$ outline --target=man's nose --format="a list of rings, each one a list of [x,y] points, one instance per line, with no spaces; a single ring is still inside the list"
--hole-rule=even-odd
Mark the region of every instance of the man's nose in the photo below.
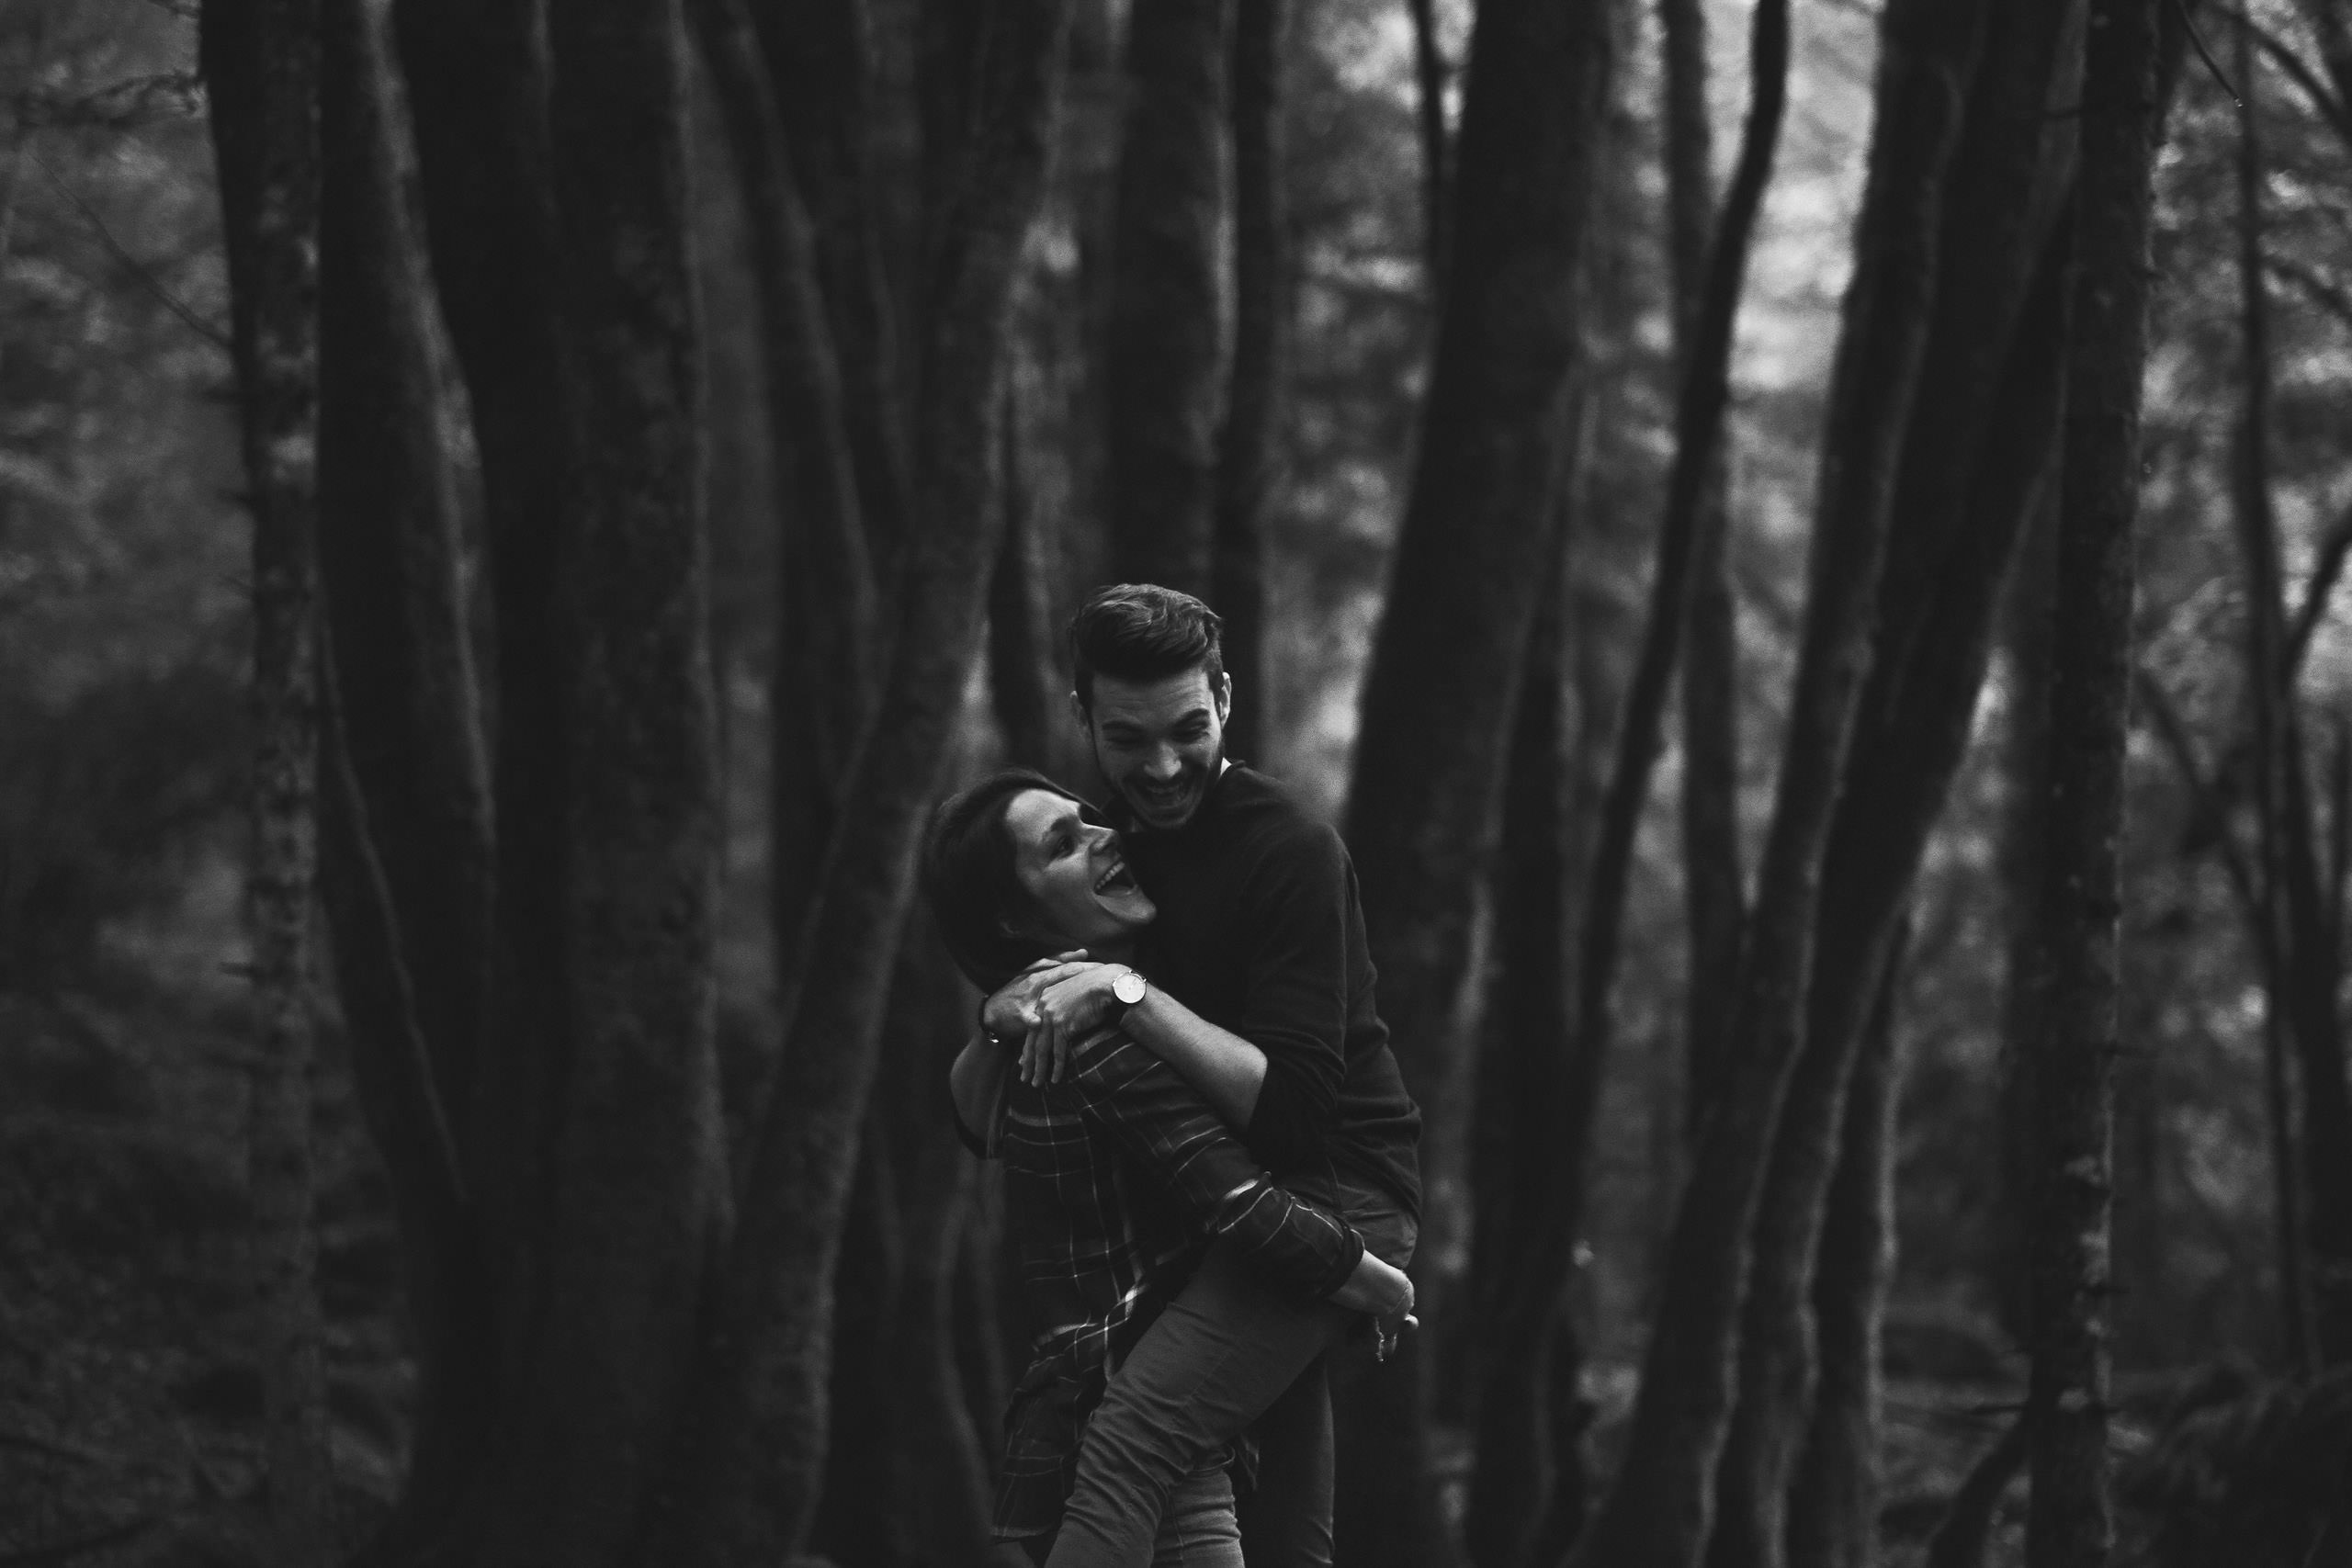
[[[1166,781],[1174,779],[1181,773],[1181,761],[1173,747],[1162,745],[1155,749],[1144,766],[1147,775],[1156,780]]]

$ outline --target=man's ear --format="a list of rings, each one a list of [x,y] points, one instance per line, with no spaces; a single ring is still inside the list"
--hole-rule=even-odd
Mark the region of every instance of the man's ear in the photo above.
[[[1215,698],[1219,722],[1223,724],[1229,716],[1233,694],[1233,681],[1229,671],[1223,671],[1220,676],[1220,683]]]
[[[1069,713],[1074,723],[1081,733],[1091,734],[1091,717],[1085,704],[1077,691],[1073,689],[1069,694]]]

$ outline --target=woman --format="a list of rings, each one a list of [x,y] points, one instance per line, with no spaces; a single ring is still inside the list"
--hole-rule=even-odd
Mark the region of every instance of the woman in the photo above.
[[[952,1077],[958,1123],[968,1143],[1004,1160],[1008,1220],[1020,1244],[1023,1286],[1043,1332],[1012,1400],[996,1534],[1040,1562],[1081,1479],[1080,1440],[1111,1373],[1141,1344],[1168,1302],[1193,1279],[1216,1235],[1218,1270],[1245,1273],[1307,1311],[1402,1314],[1412,1303],[1409,1280],[1330,1212],[1274,1186],[1191,1087],[1120,1028],[1091,1033],[1059,1082],[1035,1083],[1011,1072],[1002,1048],[977,1040],[958,1057]],[[1029,964],[1082,948],[1094,962],[1079,980],[1116,992],[1136,937],[1157,911],[1125,869],[1115,838],[1079,798],[1032,772],[996,774],[944,802],[934,815],[922,863],[924,890],[952,952],[974,983],[993,991]],[[1082,1550],[1109,1550],[1124,1561],[1238,1565],[1240,1560],[1227,1464],[1254,1409],[1238,1407],[1204,1421],[1197,1411],[1172,1411],[1170,1426],[1203,1429],[1152,1483],[1150,1517],[1091,1536]],[[1152,1003],[1153,1022],[1164,1027],[1182,1005],[1161,995]],[[1260,1409],[1282,1392],[1287,1377],[1254,1400]]]

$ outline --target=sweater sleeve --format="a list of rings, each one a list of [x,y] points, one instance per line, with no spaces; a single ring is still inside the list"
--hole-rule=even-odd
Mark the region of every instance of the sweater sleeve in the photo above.
[[[1365,1250],[1360,1234],[1329,1211],[1275,1184],[1197,1094],[1166,1064],[1117,1031],[1102,1031],[1079,1045],[1071,1059],[1072,1071],[1058,1088],[1088,1120],[1104,1128],[1130,1157],[1177,1201],[1204,1231],[1227,1240],[1254,1267],[1304,1293],[1325,1298],[1349,1280]]]
[[[1349,863],[1337,832],[1319,824],[1273,841],[1254,869],[1239,908],[1250,924],[1241,949],[1247,954],[1240,1014],[1234,1031],[1264,1052],[1268,1067],[1245,1137],[1250,1152],[1276,1169],[1316,1169],[1323,1165],[1337,1122],[1345,1063],[1349,973],[1347,940]]]

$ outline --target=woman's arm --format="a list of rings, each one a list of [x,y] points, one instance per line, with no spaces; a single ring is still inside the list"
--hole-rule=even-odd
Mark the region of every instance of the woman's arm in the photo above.
[[[1269,1070],[1265,1053],[1251,1042],[1207,1021],[1161,987],[1148,985],[1141,1000],[1130,1006],[1118,1002],[1112,987],[1130,968],[1121,964],[1073,963],[1053,971],[1030,1007],[1035,1017],[1021,1053],[1021,1071],[1032,1084],[1060,1080],[1075,1042],[1103,1024],[1115,1021],[1125,1034],[1172,1067],[1233,1130],[1247,1130]]]
[[[966,1145],[984,1158],[993,1156],[997,1133],[996,1114],[1012,1065],[1010,1051],[976,1033],[962,1048],[951,1067],[950,1085],[954,1111]]]

